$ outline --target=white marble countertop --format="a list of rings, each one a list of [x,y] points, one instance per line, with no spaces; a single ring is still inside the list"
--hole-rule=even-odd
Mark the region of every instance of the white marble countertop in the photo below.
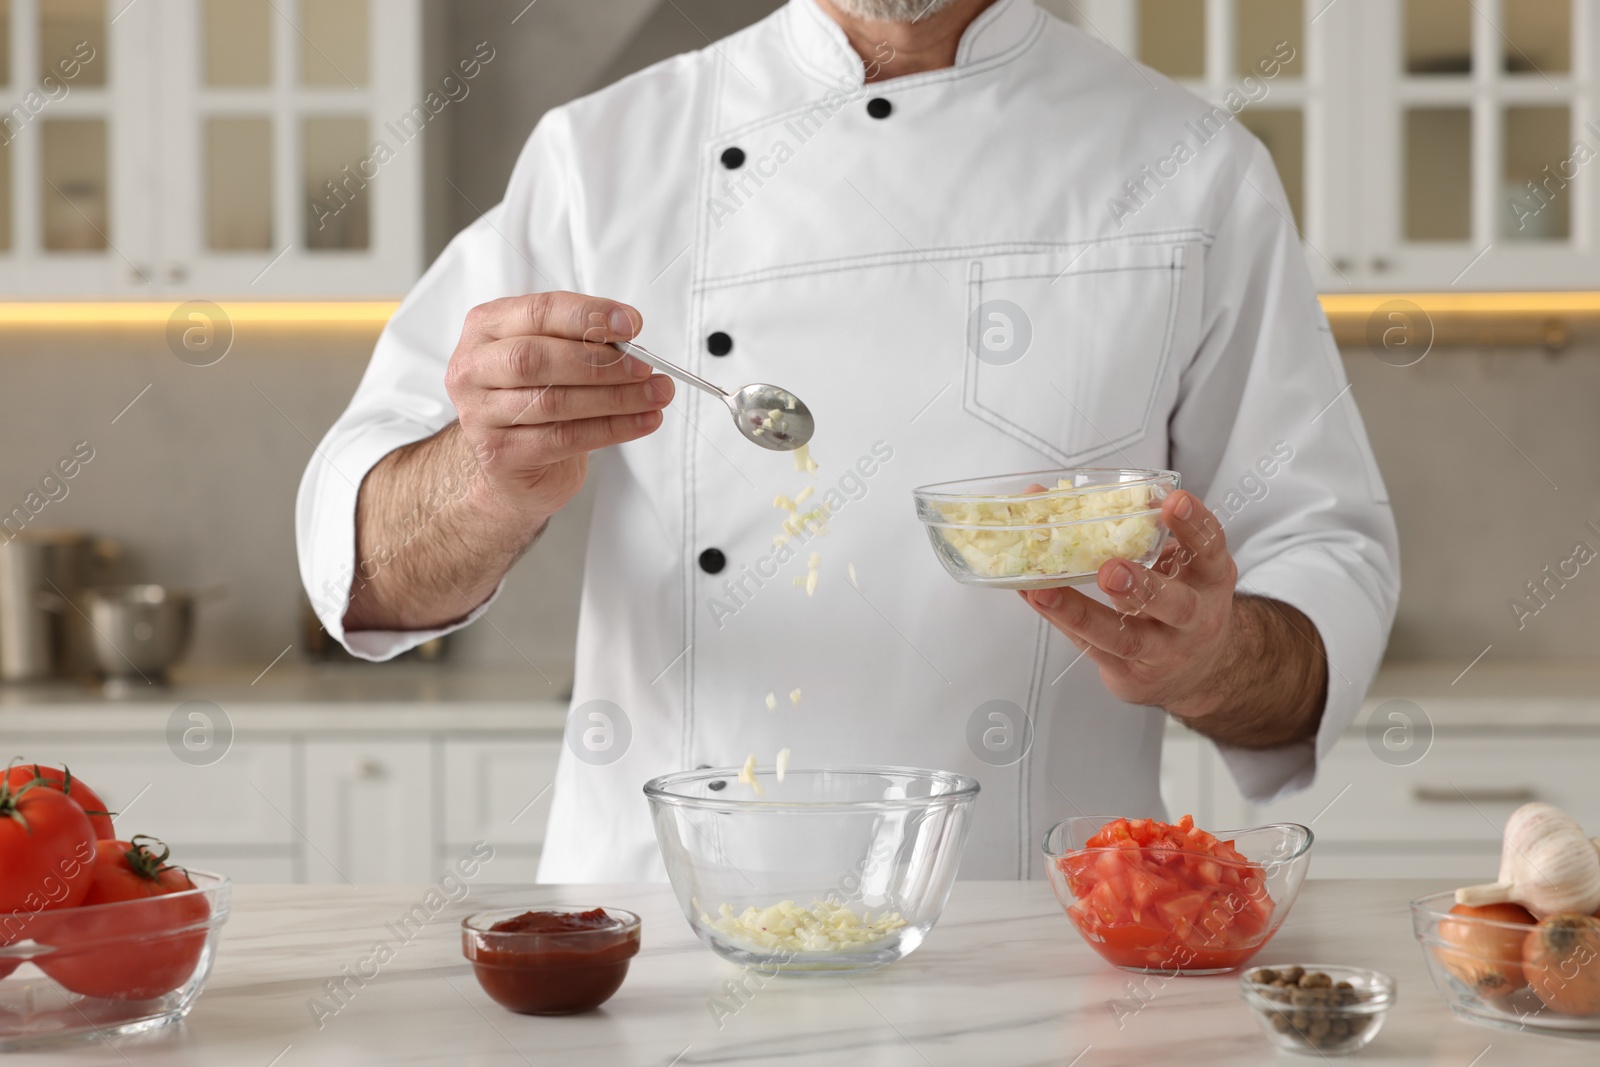
[[[967,1067],[1294,1064],[1318,1061],[1273,1050],[1238,996],[1235,976],[1153,980],[1143,1008],[1120,1019],[1110,1006],[1136,977],[1110,968],[1079,940],[1043,882],[963,882],[925,946],[897,965],[851,978],[782,977],[770,981],[719,1027],[708,1004],[739,971],[698,944],[665,886],[555,887],[473,886],[410,943],[399,946],[383,926],[423,899],[428,887],[239,887],[211,983],[187,1021],[152,1035],[8,1055],[8,1066],[300,1067],[417,1064],[481,1064],[496,1067],[591,1064],[613,1067],[688,1067],[711,1064],[786,1067]],[[1444,1067],[1593,1064],[1600,1055],[1596,1042],[1482,1028],[1453,1017],[1429,981],[1409,924],[1408,899],[1447,887],[1419,881],[1308,882],[1285,926],[1256,963],[1345,963],[1377,968],[1398,979],[1398,1002],[1379,1037],[1353,1062]],[[460,953],[457,921],[472,910],[557,903],[617,905],[642,914],[644,946],[620,992],[599,1012],[562,1018],[518,1017],[485,997]],[[380,939],[396,945],[395,956],[319,1028],[307,1001],[325,995],[322,983],[370,956]]]

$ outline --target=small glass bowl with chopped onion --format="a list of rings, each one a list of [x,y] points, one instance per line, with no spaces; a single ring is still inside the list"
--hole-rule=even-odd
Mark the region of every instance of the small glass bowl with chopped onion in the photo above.
[[[753,776],[736,768],[705,769],[653,778],[644,787],[668,876],[690,926],[709,948],[737,965],[756,967],[763,974],[838,974],[877,968],[904,958],[924,941],[942,913],[961,860],[978,783],[966,775],[940,771],[875,766],[788,770],[780,782],[773,768],[755,768]]]
[[[1071,468],[1039,471],[926,485],[913,491],[917,510],[942,565],[959,583],[1007,589],[1039,589],[1091,583],[1104,562],[1117,557],[1148,567],[1160,557],[1168,532],[1161,518],[1162,501],[1179,487],[1179,474],[1162,469]]]

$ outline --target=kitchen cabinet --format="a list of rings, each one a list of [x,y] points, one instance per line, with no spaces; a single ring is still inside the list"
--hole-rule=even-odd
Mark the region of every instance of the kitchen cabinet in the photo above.
[[[434,794],[433,760],[436,747],[427,739],[318,739],[304,742],[304,830],[306,881],[314,883],[340,882],[353,885],[430,880],[436,876],[435,851],[439,822]]]
[[[297,881],[298,847],[292,814],[296,809],[294,758],[287,740],[264,740],[235,746],[225,761],[198,767],[178,760],[164,742],[144,735],[111,733],[89,742],[73,736],[8,735],[11,751],[24,757],[63,764],[91,781],[117,819],[118,830],[124,839],[144,832],[161,838],[191,867],[236,872],[240,879]]]
[[[1310,825],[1316,837],[1310,878],[1433,877],[1476,882],[1491,881],[1498,868],[1502,826],[1515,808],[1534,799],[1556,804],[1588,827],[1600,826],[1600,800],[1591,788],[1600,735],[1590,730],[1536,729],[1516,732],[1476,729],[1442,729],[1416,762],[1397,766],[1378,758],[1359,727],[1339,740],[1322,763],[1318,779],[1308,791],[1269,805],[1252,805],[1239,794],[1211,744],[1190,733],[1168,736],[1163,771],[1163,796],[1172,817],[1192,810],[1200,824],[1232,829],[1285,820]]]
[[[545,834],[552,785],[561,745],[559,737],[543,739],[450,739],[443,744],[443,776],[445,836],[441,867],[468,853],[474,841],[487,841],[495,850],[495,859],[485,868],[492,881],[532,881]]]
[[[64,763],[96,786],[117,812],[122,833],[152,833],[168,841],[184,862],[247,882],[432,882],[483,841],[495,849],[478,881],[527,884],[535,879],[569,709],[563,700],[532,698],[545,684],[522,673],[393,664],[370,670],[298,671],[285,663],[252,685],[253,669],[235,683],[187,684],[116,698],[75,687],[0,687],[0,733],[7,755]],[[1272,805],[1251,805],[1241,796],[1211,742],[1175,723],[1167,727],[1160,778],[1169,815],[1193,814],[1202,826],[1225,829],[1283,820],[1308,824],[1317,836],[1310,877],[1427,877],[1482,882],[1496,871],[1502,823],[1514,807],[1531,798],[1559,804],[1592,830],[1600,825],[1600,799],[1590,785],[1600,756],[1600,667],[1483,663],[1464,676],[1460,664],[1391,666],[1382,670],[1356,723],[1335,743],[1310,790]],[[173,737],[191,721],[182,713],[196,700],[214,701],[215,737],[231,739],[218,758],[204,764]],[[1372,718],[1380,735],[1402,711],[1414,723],[1417,748],[1396,755],[1368,737]]]
[[[420,87],[420,0],[336,0],[12,0],[0,6],[0,286],[11,296],[364,296],[402,293],[418,275],[421,255],[421,132],[434,113]]]
[[[1574,288],[1600,286],[1600,187],[1589,172],[1600,158],[1600,90],[1595,81],[1600,0],[1125,0],[1083,0],[1079,21],[1120,49],[1150,64],[1214,103],[1244,101],[1236,117],[1264,142],[1278,166],[1321,291]],[[1285,40],[1297,56],[1268,77],[1259,65]]]
[[[227,874],[237,882],[349,884],[432,883],[485,842],[495,850],[476,878],[483,882],[530,883],[536,875],[567,710],[565,702],[529,700],[530,683],[519,676],[490,677],[487,671],[418,679],[397,668],[365,675],[359,685],[341,678],[297,678],[284,668],[279,695],[266,697],[248,685],[139,692],[129,701],[42,686],[40,698],[0,687],[0,734],[7,754],[65,765],[95,785],[115,813],[119,833],[158,835],[186,865]],[[189,750],[181,741],[197,699],[210,704],[211,739],[226,741],[215,751]]]

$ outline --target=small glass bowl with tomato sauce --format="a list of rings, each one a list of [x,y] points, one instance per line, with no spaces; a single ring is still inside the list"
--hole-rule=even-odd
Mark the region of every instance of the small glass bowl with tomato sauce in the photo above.
[[[1223,973],[1243,966],[1273,937],[1288,914],[1306,875],[1313,835],[1308,827],[1291,823],[1206,832],[1187,815],[1172,825],[1155,820],[1087,816],[1068,819],[1047,830],[1042,843],[1049,880],[1066,914],[1086,943],[1111,964],[1128,971],[1169,975],[1203,975]]]
[[[502,909],[469,915],[462,923],[462,949],[484,991],[501,1006],[521,1014],[560,1015],[591,1011],[606,1002],[623,984],[632,958],[639,952],[641,921],[638,915],[621,909],[552,906],[535,909]]]

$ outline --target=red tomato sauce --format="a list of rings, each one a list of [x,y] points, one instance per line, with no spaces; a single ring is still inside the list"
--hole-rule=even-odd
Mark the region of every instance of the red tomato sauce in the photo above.
[[[465,930],[464,951],[482,988],[493,1000],[512,1011],[527,1014],[567,1014],[591,1010],[606,1002],[623,984],[632,957],[640,950],[639,930],[598,908],[585,912],[529,912],[493,924],[488,931]]]
[[[495,923],[488,929],[496,933],[555,933],[606,929],[623,925],[620,921],[607,914],[602,907],[583,912],[526,912],[521,915]]]
[[[1086,842],[1085,848],[1056,860],[1076,901],[1066,912],[1087,942],[1115,966],[1171,972],[1219,970],[1237,968],[1257,952],[1270,936],[1274,903],[1266,887],[1263,869],[1240,854],[1231,841],[1221,841],[1195,826],[1187,814],[1176,825],[1150,820],[1114,819]]]

